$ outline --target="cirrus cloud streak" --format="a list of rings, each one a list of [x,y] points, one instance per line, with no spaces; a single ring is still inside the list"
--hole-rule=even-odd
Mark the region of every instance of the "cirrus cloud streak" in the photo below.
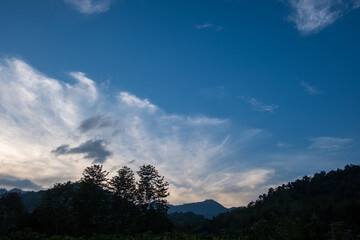
[[[319,32],[323,29],[332,24],[339,18],[348,12],[353,10],[359,7],[360,5],[358,0],[288,0],[289,3],[292,9],[292,12],[288,19],[293,22],[294,22],[298,31],[303,34],[314,34]]]
[[[80,72],[73,72],[69,75],[74,78],[75,83],[68,83],[49,77],[33,68],[22,60],[14,58],[2,60],[0,64],[0,123],[2,127],[0,137],[0,160],[2,164],[0,175],[8,178],[1,181],[5,183],[19,183],[34,186],[34,190],[41,186],[46,188],[59,181],[79,179],[83,169],[93,162],[102,163],[107,170],[126,164],[135,169],[144,164],[154,164],[170,183],[170,201],[175,204],[191,201],[199,201],[210,197],[221,201],[228,206],[237,206],[246,203],[256,197],[255,187],[266,184],[274,173],[273,169],[248,166],[240,156],[242,151],[262,136],[263,131],[259,129],[244,128],[235,131],[230,120],[210,117],[203,115],[188,115],[170,114],[147,99],[143,99],[125,91],[119,91],[115,102],[107,100],[100,91],[95,82]],[[223,189],[219,185],[222,181],[227,187]],[[16,181],[27,178],[27,182]]]

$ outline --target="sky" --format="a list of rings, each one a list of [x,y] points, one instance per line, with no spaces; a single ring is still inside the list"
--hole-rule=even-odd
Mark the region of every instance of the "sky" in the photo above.
[[[125,165],[137,171],[142,164],[153,164],[170,184],[169,203],[178,204],[213,199],[228,207],[246,205],[272,187],[319,172],[342,168],[348,164],[360,164],[360,45],[360,0],[117,0],[0,0],[0,187],[33,190],[46,189],[59,182],[80,180],[83,169],[94,164],[102,164],[112,177],[121,166]]]

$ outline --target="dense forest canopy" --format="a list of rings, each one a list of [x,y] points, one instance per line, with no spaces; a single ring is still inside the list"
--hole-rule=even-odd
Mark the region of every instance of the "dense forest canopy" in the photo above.
[[[238,209],[228,213],[221,214],[208,223],[205,228],[209,231],[214,232],[218,232],[224,229],[233,230],[237,230],[241,229],[256,239],[356,239],[360,239],[360,225],[360,166],[352,165],[347,165],[344,170],[340,169],[326,173],[324,171],[315,174],[311,177],[305,176],[301,179],[281,185],[276,188],[270,188],[267,194],[260,195],[258,199],[254,202],[250,202],[246,208]]]
[[[118,170],[116,175],[110,179],[107,178],[108,172],[102,169],[102,165],[94,165],[83,170],[83,177],[76,182],[57,183],[51,188],[43,192],[41,204],[30,214],[26,212],[20,196],[16,193],[6,193],[1,197],[0,220],[0,233],[6,235],[13,231],[18,230],[26,226],[36,231],[50,235],[61,235],[68,234],[76,236],[85,235],[91,235],[97,233],[113,233],[130,234],[148,231],[161,232],[170,230],[171,224],[167,217],[167,208],[168,184],[152,165],[142,165],[138,172],[140,180],[136,183],[134,171],[125,166]]]
[[[360,165],[348,165],[343,169],[327,172],[321,172],[268,190],[267,194],[260,195],[258,199],[249,203],[246,207],[233,210],[219,215],[210,220],[206,219],[202,216],[189,212],[184,213],[178,212],[167,214],[169,204],[166,199],[169,194],[168,189],[168,184],[153,165],[143,165],[137,172],[140,181],[135,181],[135,173],[129,168],[125,166],[118,170],[116,175],[109,180],[107,171],[103,169],[101,165],[94,165],[83,170],[83,178],[76,182],[57,183],[51,188],[42,192],[41,203],[30,212],[25,207],[22,196],[17,192],[3,192],[0,199],[0,235],[5,237],[0,239],[34,239],[36,235],[38,239],[46,239],[46,236],[60,235],[81,236],[93,236],[93,239],[127,239],[120,236],[134,236],[140,233],[133,239],[149,239],[154,234],[160,239],[252,239],[271,240],[292,239],[296,240],[349,239],[360,239]],[[100,234],[105,238],[96,238]]]

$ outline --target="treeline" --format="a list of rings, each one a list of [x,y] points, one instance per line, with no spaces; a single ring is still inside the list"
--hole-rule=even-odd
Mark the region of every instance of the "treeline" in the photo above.
[[[102,169],[102,165],[94,165],[83,170],[83,176],[78,182],[57,183],[51,188],[43,192],[41,204],[31,213],[27,212],[19,194],[15,193],[6,193],[0,199],[0,235],[6,235],[12,232],[26,228],[30,228],[35,231],[49,236],[54,235],[89,236],[95,234],[113,234],[132,235],[149,231],[159,233],[171,230],[172,224],[167,217],[167,208],[168,184],[152,165],[142,165],[137,173],[140,181],[135,181],[135,174],[131,169],[125,166],[118,170],[116,175],[110,179],[106,178],[109,173]]]
[[[347,165],[344,169],[340,169],[326,173],[323,171],[311,177],[306,176],[301,179],[281,185],[276,188],[270,188],[267,194],[260,195],[258,199],[254,202],[250,202],[247,207],[235,210],[227,213],[221,214],[210,221],[203,223],[202,230],[213,233],[236,232],[241,239],[284,240],[314,240],[337,239],[341,240],[352,239],[360,239],[360,165]]]
[[[129,167],[122,167],[113,178],[107,179],[108,173],[102,170],[102,166],[94,165],[84,170],[82,179],[74,183],[70,182],[55,185],[51,188],[43,192],[41,204],[30,213],[26,211],[19,195],[15,193],[7,193],[0,198],[0,235],[8,235],[4,239],[18,240],[37,239],[78,239],[108,240],[121,239],[205,239],[276,240],[351,240],[360,239],[360,165],[349,165],[344,168],[334,171],[318,173],[311,177],[306,176],[301,179],[274,188],[270,188],[267,194],[260,195],[258,199],[244,207],[219,215],[211,220],[205,219],[201,216],[191,213],[176,213],[171,216],[175,226],[169,220],[167,214],[168,208],[166,198],[168,194],[168,184],[152,165],[143,165],[138,172],[139,182],[135,181],[135,174]],[[56,237],[55,235],[69,235],[73,237]]]

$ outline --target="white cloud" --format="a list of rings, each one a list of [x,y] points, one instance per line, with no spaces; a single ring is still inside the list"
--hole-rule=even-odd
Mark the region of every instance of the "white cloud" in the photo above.
[[[279,174],[288,176],[285,181],[290,180],[296,176],[344,166],[344,158],[354,163],[358,162],[351,156],[359,153],[351,151],[342,151],[340,155],[333,151],[317,151],[319,150],[340,150],[353,145],[354,140],[347,138],[320,137],[311,139],[310,151],[299,150],[267,152],[259,149],[261,142],[270,135],[263,129],[235,127],[231,120],[211,117],[202,115],[192,116],[168,113],[148,100],[123,91],[116,95],[118,101],[112,102],[102,94],[95,82],[79,72],[71,73],[76,82],[69,84],[49,77],[37,71],[25,62],[18,59],[7,59],[0,62],[0,184],[9,186],[48,187],[57,182],[79,179],[84,168],[90,165],[94,158],[103,151],[106,157],[104,168],[114,172],[117,166],[128,164],[136,171],[141,164],[153,164],[170,183],[170,202],[176,204],[213,198],[228,206],[245,205],[267,190],[267,186],[285,180],[279,178]],[[101,143],[97,151],[87,148],[90,144]],[[65,154],[53,154],[53,150],[61,151],[62,145]],[[280,148],[288,143],[278,143]]]
[[[131,107],[141,108],[142,109],[146,109],[151,112],[153,112],[157,110],[159,108],[155,105],[150,103],[151,102],[147,99],[141,99],[132,94],[131,94],[127,92],[120,92],[118,96],[118,99],[123,103]]]
[[[187,120],[190,124],[195,125],[217,125],[224,124],[229,120],[223,119],[214,118],[204,117],[187,117]]]
[[[201,200],[210,198],[215,199],[224,205],[229,207],[232,206],[242,206],[246,205],[251,201],[256,199],[259,194],[267,191],[267,187],[264,187],[266,182],[273,177],[275,171],[271,169],[266,169],[256,168],[251,170],[243,172],[235,173],[228,169],[228,172],[219,172],[205,177],[195,182],[190,183],[194,191],[187,191],[187,188],[175,185],[171,187],[175,189],[176,199],[179,199],[179,202],[192,202],[199,201],[199,195]],[[238,201],[234,203],[234,199],[238,199]],[[202,187],[206,185],[206,190]]]
[[[284,142],[278,142],[276,145],[280,148],[289,148],[293,146],[294,145]]]
[[[214,29],[216,31],[220,31],[224,28],[220,26],[217,26],[211,23],[212,22],[208,22],[203,24],[194,25],[194,29],[195,28],[199,30],[206,29]]]
[[[0,176],[9,176],[8,180],[4,179],[1,181],[15,183],[20,179],[20,183],[32,183],[36,186],[48,187],[57,182],[79,179],[83,169],[91,164],[89,153],[97,155],[97,152],[70,150],[86,147],[100,139],[106,143],[107,159],[104,163],[104,167],[109,170],[119,165],[131,163],[134,170],[142,164],[154,164],[170,183],[170,202],[175,203],[187,202],[193,199],[198,201],[211,197],[222,201],[229,206],[243,204],[256,197],[257,193],[254,188],[263,184],[272,176],[273,170],[269,168],[254,168],[244,166],[244,160],[240,159],[238,152],[249,146],[264,132],[260,129],[233,130],[230,120],[203,116],[193,116],[169,114],[151,102],[124,91],[120,92],[115,103],[110,102],[102,95],[94,81],[88,78],[84,73],[76,72],[70,73],[77,82],[70,84],[51,78],[37,71],[25,62],[18,59],[8,59],[0,62],[0,159],[1,165]],[[53,150],[59,149],[62,145],[67,154],[54,154]],[[225,182],[229,187],[225,190],[220,189],[219,181]],[[24,178],[27,182],[21,182]]]
[[[81,85],[82,87],[78,89],[80,89],[89,93],[90,93],[90,98],[93,102],[94,101],[97,99],[98,95],[97,94],[97,90],[94,81],[93,81],[85,76],[85,74],[81,72],[71,72],[70,75],[76,79],[77,81],[78,79],[78,85]]]
[[[253,110],[263,112],[267,112],[274,113],[275,109],[279,108],[278,107],[277,105],[273,104],[267,105],[269,104],[265,104],[259,100],[258,100],[254,98],[248,98],[242,97],[242,99],[243,99],[249,103],[252,106]]]
[[[310,95],[318,95],[322,93],[322,92],[323,91],[319,90],[313,86],[306,82],[302,81],[301,80],[300,84],[303,88],[304,86],[305,91]]]
[[[353,139],[349,138],[344,138],[326,137],[315,137],[310,139],[311,144],[308,149],[332,150],[339,150],[348,147],[352,142],[353,144]]]
[[[88,87],[83,84],[78,82],[73,85],[65,84],[41,74],[22,61],[17,59],[10,59],[0,62],[0,123],[1,127],[0,146],[0,160],[2,165],[1,174],[11,175],[18,178],[28,178],[33,181],[36,177],[36,184],[42,185],[47,183],[42,180],[55,176],[61,179],[63,175],[73,176],[77,168],[72,160],[59,161],[50,156],[50,152],[54,146],[59,145],[68,140],[73,129],[76,128],[88,109],[93,104],[89,99],[94,95],[86,91]],[[35,171],[38,176],[32,176]]]
[[[354,0],[353,3],[353,9],[359,8],[360,6],[360,0]]]
[[[316,33],[335,22],[341,16],[352,9],[359,7],[359,0],[289,0],[289,3],[293,11],[289,18],[290,21],[294,22],[298,31],[304,34],[311,34]]]
[[[212,28],[215,26],[211,23],[204,23],[206,24],[194,25],[194,28],[199,29]]]
[[[93,14],[105,12],[109,10],[111,2],[111,0],[63,0],[67,3],[71,5],[81,13],[84,14]]]

